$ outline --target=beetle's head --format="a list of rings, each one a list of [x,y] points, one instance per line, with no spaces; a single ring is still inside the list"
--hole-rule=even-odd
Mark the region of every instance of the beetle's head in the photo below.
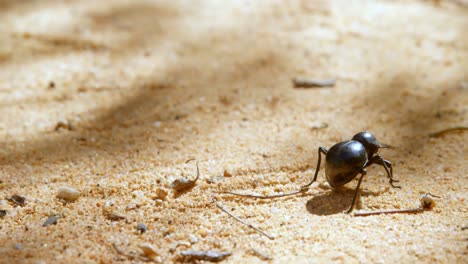
[[[369,158],[373,156],[377,152],[379,148],[385,148],[389,147],[388,145],[380,143],[375,137],[375,136],[368,132],[360,132],[353,136],[352,140],[358,141],[359,142],[364,145],[365,149],[366,147],[367,153]]]

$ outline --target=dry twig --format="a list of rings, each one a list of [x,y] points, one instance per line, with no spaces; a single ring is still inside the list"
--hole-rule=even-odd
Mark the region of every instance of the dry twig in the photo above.
[[[272,240],[275,238],[262,230],[256,227],[251,224],[249,224],[239,218],[228,211],[219,204],[216,201],[213,196],[212,200],[218,208],[230,216],[237,221],[255,230],[265,236]]]
[[[441,198],[438,196],[427,193],[425,194],[421,195],[420,200],[420,207],[416,208],[406,209],[384,210],[369,212],[358,212],[354,213],[354,216],[366,216],[382,214],[386,214],[405,213],[418,213],[422,212],[426,210],[429,210],[435,206],[435,201],[431,198],[434,197]]]
[[[328,87],[332,87],[335,85],[336,81],[335,79],[318,79],[300,78],[293,78],[292,81],[295,88],[315,88]]]
[[[302,188],[300,190],[288,193],[278,194],[269,195],[263,196],[265,195],[248,194],[244,194],[232,192],[228,191],[229,192],[224,192],[224,194],[229,194],[238,196],[243,197],[251,198],[264,199],[272,199],[281,197],[290,196],[298,194],[303,193],[309,189],[307,188]]]
[[[464,126],[459,126],[455,127],[446,129],[436,132],[429,134],[429,137],[439,137],[447,133],[460,131],[464,131],[468,130],[468,127]]]

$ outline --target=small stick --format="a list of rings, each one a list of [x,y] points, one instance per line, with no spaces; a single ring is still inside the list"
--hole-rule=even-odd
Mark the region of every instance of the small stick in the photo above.
[[[302,188],[300,190],[288,193],[281,194],[265,195],[267,196],[252,194],[243,194],[227,191],[229,192],[224,192],[224,194],[229,194],[244,197],[262,199],[270,199],[288,196],[290,196],[302,193],[308,190],[308,188]]]
[[[370,212],[358,212],[354,213],[354,216],[366,216],[382,214],[406,213],[417,213],[432,209],[435,205],[435,201],[431,198],[433,197],[440,198],[440,196],[434,195],[430,193],[427,193],[420,196],[420,207],[418,208],[407,209],[385,210]]]
[[[237,221],[255,230],[265,236],[272,240],[274,240],[274,237],[268,234],[260,229],[256,227],[251,224],[249,224],[239,218],[228,211],[219,204],[218,204],[214,198],[213,196],[212,199],[213,203],[215,203],[216,207],[217,207],[224,212],[233,218]]]
[[[455,127],[446,129],[436,132],[429,134],[429,137],[439,137],[447,133],[451,132],[460,131],[464,131],[468,130],[468,127],[464,126],[459,126]]]
[[[354,213],[354,216],[366,216],[382,214],[386,214],[403,213],[418,213],[423,211],[426,209],[420,208],[412,208],[414,209],[409,209],[391,210],[387,210],[368,212],[358,212]]]
[[[295,88],[315,88],[328,87],[332,87],[335,85],[336,81],[335,79],[317,79],[299,78],[293,78],[292,81]]]

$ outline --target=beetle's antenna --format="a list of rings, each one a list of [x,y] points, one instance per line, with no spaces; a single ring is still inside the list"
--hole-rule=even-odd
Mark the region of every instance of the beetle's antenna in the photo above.
[[[378,142],[378,148],[387,148],[391,149],[398,148],[398,146],[395,146],[382,143]]]

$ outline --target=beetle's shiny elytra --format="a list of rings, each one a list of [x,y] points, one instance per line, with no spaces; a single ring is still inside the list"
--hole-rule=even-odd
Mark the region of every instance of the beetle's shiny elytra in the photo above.
[[[387,145],[380,143],[370,132],[361,132],[353,136],[352,140],[337,143],[328,150],[323,147],[319,147],[318,152],[318,161],[314,177],[311,182],[301,189],[307,189],[312,183],[316,181],[320,167],[322,154],[326,154],[325,161],[325,172],[327,180],[332,188],[336,188],[340,187],[351,181],[359,174],[361,174],[354,195],[352,203],[347,213],[353,210],[362,180],[366,173],[366,168],[372,164],[376,164],[384,167],[391,184],[393,188],[401,188],[392,184],[399,181],[393,179],[393,170],[392,165],[389,161],[384,159],[377,153],[379,149],[387,147]]]
[[[366,149],[361,143],[352,140],[339,143],[330,148],[326,155],[325,170],[326,177],[331,187],[336,188],[341,187],[356,177],[356,175],[360,173],[362,168],[364,167],[368,160]]]

